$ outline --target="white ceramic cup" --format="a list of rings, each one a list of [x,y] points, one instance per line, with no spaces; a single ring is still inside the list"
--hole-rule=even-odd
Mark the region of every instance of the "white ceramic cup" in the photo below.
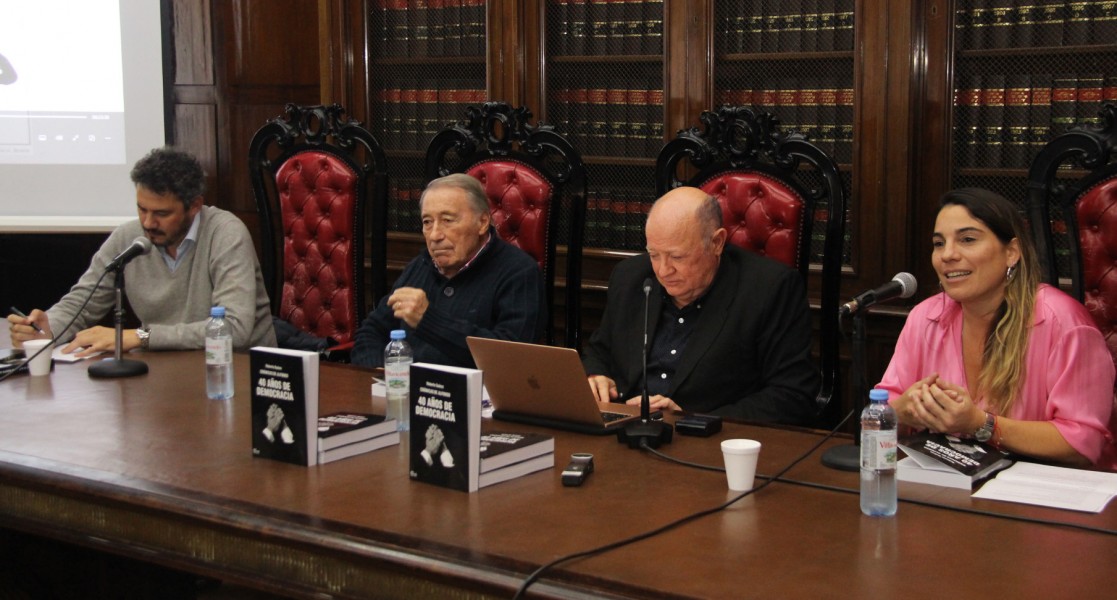
[[[729,439],[721,442],[722,449],[729,490],[734,491],[746,491],[753,487],[758,457],[761,447],[761,443],[755,440],[743,439]]]
[[[47,339],[33,339],[22,342],[26,357],[32,357],[35,353],[40,352],[29,364],[30,375],[35,376],[47,375],[50,373],[52,357],[52,349],[50,345],[51,340]]]

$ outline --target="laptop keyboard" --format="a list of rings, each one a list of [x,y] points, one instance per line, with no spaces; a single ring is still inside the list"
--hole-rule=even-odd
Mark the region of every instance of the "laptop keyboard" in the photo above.
[[[630,415],[624,413],[610,412],[604,411],[601,413],[605,423],[610,423],[622,419],[629,417]]]

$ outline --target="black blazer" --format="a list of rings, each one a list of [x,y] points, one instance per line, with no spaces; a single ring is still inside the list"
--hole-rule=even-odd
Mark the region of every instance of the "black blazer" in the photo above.
[[[815,397],[820,385],[820,376],[810,357],[812,328],[804,283],[797,272],[777,262],[728,244],[722,255],[718,272],[703,302],[701,318],[687,345],[667,396],[686,411],[725,415],[759,421],[806,425],[813,418]],[[621,261],[610,276],[607,303],[601,325],[591,338],[582,360],[589,375],[607,375],[615,380],[622,400],[641,394],[644,304],[643,281],[650,276],[653,282],[649,306],[649,340],[653,339],[664,295],[660,284],[655,279],[648,256],[644,254]]]

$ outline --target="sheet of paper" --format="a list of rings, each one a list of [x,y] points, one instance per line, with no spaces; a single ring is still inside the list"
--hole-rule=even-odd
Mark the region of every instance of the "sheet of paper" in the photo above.
[[[100,353],[89,356],[85,356],[81,357],[77,356],[77,351],[67,354],[62,352],[63,346],[56,346],[52,352],[52,359],[58,362],[67,363],[78,362],[90,358],[99,357],[106,353]]]
[[[1101,512],[1117,492],[1117,474],[1060,467],[1023,462],[1018,462],[1011,467],[1001,472],[972,496],[978,498],[1021,503],[1094,513]]]
[[[971,497],[1020,503],[1085,512],[1100,513],[1113,496],[1105,492],[1053,485],[1053,486],[1038,485],[1033,482],[1002,480],[998,477],[986,483],[983,487],[972,495]]]

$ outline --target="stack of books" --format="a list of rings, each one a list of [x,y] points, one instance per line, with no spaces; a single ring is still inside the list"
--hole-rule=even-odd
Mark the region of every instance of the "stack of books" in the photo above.
[[[479,487],[484,487],[554,466],[554,437],[537,433],[491,432],[481,435]]]
[[[897,480],[971,490],[975,483],[1014,463],[1006,453],[988,444],[972,440],[966,440],[947,434],[922,432],[898,441],[899,445],[907,456],[897,464]]]
[[[400,437],[395,419],[387,419],[383,416],[356,412],[340,412],[318,417],[318,444],[317,463],[322,464],[361,454],[400,443]]]
[[[540,434],[496,432],[481,435],[482,375],[481,370],[415,362],[411,367],[410,446],[409,476],[413,480],[467,492],[553,467],[554,463],[554,441],[552,437]]]

